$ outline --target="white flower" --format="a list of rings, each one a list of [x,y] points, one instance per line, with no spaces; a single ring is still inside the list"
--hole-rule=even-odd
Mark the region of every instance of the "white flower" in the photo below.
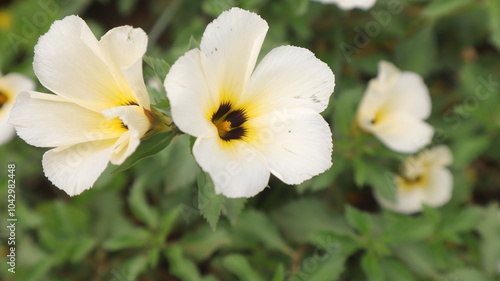
[[[387,208],[397,212],[408,214],[421,211],[424,204],[434,207],[438,207],[443,205],[450,200],[453,186],[453,178],[451,172],[445,167],[451,164],[453,158],[451,152],[447,146],[438,146],[431,149],[425,150],[416,156],[407,158],[403,164],[401,175],[395,177],[395,201],[391,202],[376,194],[376,197],[380,204]]]
[[[173,120],[180,130],[198,138],[193,147],[193,153],[201,168],[210,174],[217,192],[229,197],[251,197],[265,188],[271,173],[287,184],[298,184],[326,170],[331,166],[332,140],[329,124],[318,114],[326,108],[334,87],[334,75],[327,65],[319,60],[308,50],[299,47],[285,46],[276,48],[266,55],[254,71],[258,54],[268,29],[267,22],[256,14],[236,8],[223,13],[206,28],[199,49],[190,50],[174,64],[166,78],[165,85],[172,109]]]
[[[434,130],[431,126],[423,121],[429,117],[431,112],[431,102],[429,92],[421,77],[417,74],[412,72],[400,72],[393,64],[383,61],[379,63],[379,73],[377,78],[371,80],[358,109],[357,120],[361,128],[372,133],[391,149],[398,152],[408,153],[412,153],[416,152],[431,142]]]
[[[0,145],[4,144],[11,140],[15,135],[15,130],[13,126],[8,123],[8,119],[15,100],[17,96],[21,91],[34,90],[35,86],[34,82],[30,79],[21,74],[15,73],[10,73],[10,74],[3,76],[0,73]]]
[[[370,8],[373,7],[376,2],[376,0],[313,0],[321,3],[328,4],[335,4],[341,8],[341,9],[348,10],[352,9],[357,8],[365,10]]]
[[[65,191],[71,196],[79,194],[92,186],[109,162],[119,165],[136,150],[144,134],[149,130],[151,123],[149,119],[150,100],[142,78],[142,57],[146,51],[147,36],[143,30],[125,26],[114,28],[108,32],[98,41],[84,21],[76,16],[68,16],[62,20],[54,22],[47,33],[40,38],[35,48],[34,70],[42,85],[57,95],[47,94],[32,91],[20,93],[13,110],[10,121],[16,128],[18,135],[28,143],[40,147],[57,147],[45,153],[42,162],[45,174],[54,185]]]

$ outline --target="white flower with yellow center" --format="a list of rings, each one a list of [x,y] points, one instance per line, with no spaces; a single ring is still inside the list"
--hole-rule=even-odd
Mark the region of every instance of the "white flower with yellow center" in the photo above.
[[[398,152],[407,153],[412,153],[416,152],[431,142],[434,130],[431,126],[423,121],[429,117],[431,113],[431,101],[428,89],[422,79],[418,74],[411,72],[402,72],[390,63],[383,61],[379,63],[379,72],[377,78],[371,80],[358,109],[357,120],[361,128],[372,133],[391,149]]]
[[[171,106],[173,120],[180,130],[198,138],[193,147],[193,154],[203,170],[209,173],[215,184],[215,191],[229,197],[252,197],[266,187],[271,173],[287,184],[298,184],[325,171],[331,166],[332,138],[329,126],[319,113],[326,108],[334,87],[334,75],[327,65],[319,60],[308,50],[299,47],[285,46],[276,48],[266,55],[254,71],[258,54],[268,29],[266,21],[256,14],[238,8],[234,8],[223,13],[206,28],[199,49],[190,50],[174,64],[166,78],[165,85]]]
[[[3,76],[0,73],[0,145],[4,144],[11,140],[15,135],[15,130],[13,126],[8,123],[9,116],[15,100],[18,94],[22,91],[34,90],[35,86],[34,82],[30,79],[21,74],[15,73],[10,73],[10,74]]]
[[[423,151],[416,156],[407,158],[403,164],[401,174],[395,178],[395,201],[391,202],[383,198],[377,194],[375,196],[381,205],[388,209],[401,213],[409,214],[417,212],[422,210],[424,204],[433,207],[438,207],[443,205],[450,200],[453,186],[453,178],[451,172],[445,167],[452,163],[453,158],[451,152],[447,146],[439,146]]]
[[[45,153],[42,161],[45,175],[51,180],[53,184],[73,196],[91,187],[110,162],[116,165],[120,164],[135,151],[144,135],[150,128],[150,103],[142,75],[142,58],[146,50],[147,36],[143,30],[126,26],[117,27],[109,31],[98,41],[84,21],[76,16],[68,16],[62,20],[54,22],[47,33],[40,38],[35,48],[34,70],[42,85],[57,95],[47,94],[32,91],[20,93],[12,112],[10,121],[16,128],[18,135],[28,143],[40,147],[57,147]]]
[[[357,8],[365,10],[370,8],[373,7],[376,2],[376,0],[312,0],[314,1],[326,4],[335,4],[342,9],[347,10]]]

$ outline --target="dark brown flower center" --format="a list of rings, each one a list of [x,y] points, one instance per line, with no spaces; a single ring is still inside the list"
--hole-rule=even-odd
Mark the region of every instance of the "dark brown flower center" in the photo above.
[[[247,130],[243,124],[248,120],[244,110],[240,109],[233,109],[231,104],[229,102],[225,102],[220,105],[218,109],[212,116],[211,120],[213,124],[217,127],[218,133],[220,138],[225,141],[236,140],[243,138],[246,134]]]

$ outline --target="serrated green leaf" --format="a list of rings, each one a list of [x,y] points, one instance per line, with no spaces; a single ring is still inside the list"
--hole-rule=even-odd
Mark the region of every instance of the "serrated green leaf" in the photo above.
[[[111,271],[111,276],[116,280],[137,280],[137,277],[143,272],[147,270],[148,261],[148,257],[143,255],[134,255],[128,259],[122,264],[118,267],[112,270]]]
[[[70,258],[71,262],[76,263],[82,261],[87,255],[87,254],[93,250],[97,243],[96,239],[91,237],[87,237],[83,236],[85,237],[79,237],[74,244],[74,245],[71,252],[71,256]]]
[[[117,167],[112,173],[120,172],[128,169],[140,161],[144,159],[154,155],[162,150],[169,145],[172,140],[176,135],[176,133],[172,131],[167,132],[159,133],[145,140],[141,141],[141,143],[134,153],[126,159],[124,163]]]
[[[380,262],[386,277],[386,280],[409,281],[419,281],[415,275],[414,273],[413,273],[399,261],[398,260],[382,259]]]
[[[435,230],[435,226],[426,219],[427,218],[421,217],[398,216],[394,219],[390,221],[387,217],[385,221],[388,221],[388,225],[384,231],[384,235],[388,243],[392,245],[398,245],[403,243],[407,243],[414,242],[426,239],[432,236]]]
[[[103,246],[106,249],[111,251],[124,249],[129,248],[137,248],[146,245],[149,240],[149,232],[142,228],[137,228],[133,229],[130,229],[125,232],[119,234],[111,237],[104,241]]]
[[[357,230],[363,235],[369,235],[372,227],[371,223],[372,225],[371,219],[369,215],[358,210],[348,205],[346,208],[346,219],[350,226]]]
[[[237,280],[246,281],[263,281],[264,279],[260,276],[258,272],[253,269],[248,261],[245,256],[235,254],[224,257],[223,262],[224,267],[235,275],[240,279]]]
[[[291,281],[301,281],[305,280],[310,281],[336,281],[344,270],[346,257],[343,253],[339,252],[335,252],[331,254],[326,253],[320,254],[314,254],[311,256],[304,258],[300,266],[296,270],[293,274]]]
[[[206,219],[213,230],[215,230],[225,201],[225,197],[220,194],[216,194],[214,184],[210,177],[207,173],[201,172],[198,177],[198,207],[202,216]]]
[[[191,260],[185,257],[182,248],[178,246],[170,246],[165,253],[170,265],[170,272],[177,277],[184,281],[197,281],[201,280],[201,276],[195,263]]]
[[[155,73],[160,80],[160,81],[164,81],[165,78],[171,66],[162,59],[149,57],[150,56],[144,56],[143,58],[147,65],[152,68]]]
[[[442,0],[438,1],[433,1],[428,4],[422,12],[423,16],[436,19],[450,14],[459,9],[474,2],[474,0]]]
[[[386,280],[384,272],[380,266],[379,260],[378,259],[374,254],[370,252],[366,252],[362,258],[361,261],[361,265],[365,274],[367,278],[367,280],[374,281],[382,281]]]
[[[416,274],[421,277],[432,278],[437,278],[438,274],[433,261],[433,255],[428,246],[425,244],[418,243],[420,244],[411,244],[401,245],[393,249],[396,254],[406,265],[409,268]]]

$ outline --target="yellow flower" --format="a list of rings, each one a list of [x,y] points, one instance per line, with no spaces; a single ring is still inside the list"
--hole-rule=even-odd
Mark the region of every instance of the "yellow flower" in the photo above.
[[[72,196],[78,194],[91,187],[110,162],[116,165],[123,163],[137,148],[141,139],[151,128],[151,114],[149,97],[142,77],[142,58],[146,50],[147,36],[143,30],[126,26],[117,27],[109,31],[98,41],[84,21],[76,16],[68,16],[62,20],[54,22],[47,33],[40,38],[35,48],[34,71],[43,86],[56,94],[54,95],[31,91],[21,93],[13,109],[10,121],[16,128],[18,135],[31,145],[42,147],[57,147],[45,153],[42,162],[45,175],[58,187]]]

